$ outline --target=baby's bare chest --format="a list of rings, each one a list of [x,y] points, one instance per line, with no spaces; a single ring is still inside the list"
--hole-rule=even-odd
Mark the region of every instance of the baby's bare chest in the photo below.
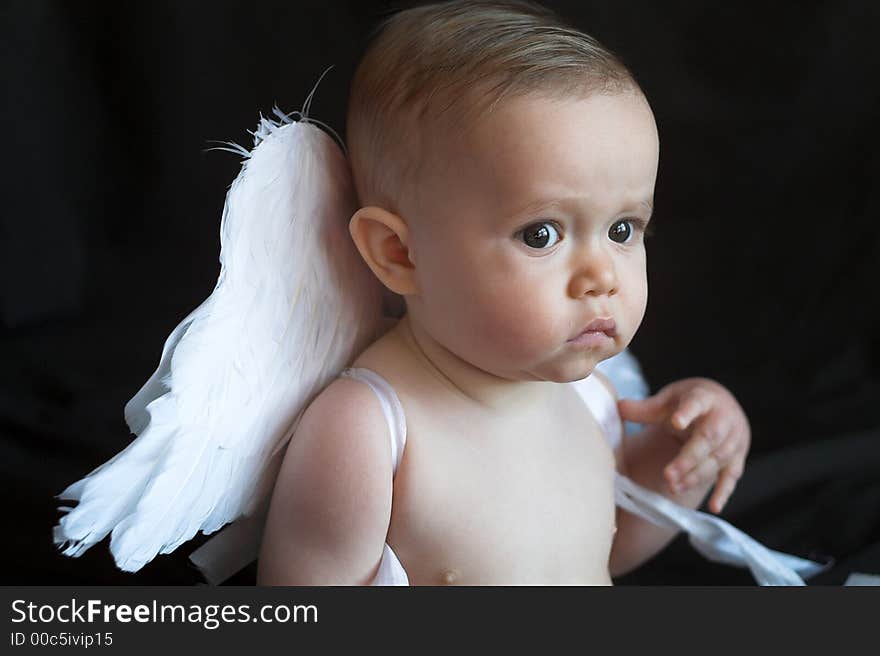
[[[572,407],[543,420],[524,422],[453,422],[420,417],[409,423],[407,445],[395,482],[389,539],[415,583],[607,583],[607,565],[614,528],[613,453],[586,408]]]

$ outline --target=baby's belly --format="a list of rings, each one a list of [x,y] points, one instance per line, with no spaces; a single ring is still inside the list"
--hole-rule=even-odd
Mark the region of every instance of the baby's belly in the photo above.
[[[459,459],[453,450],[433,449],[412,439],[394,484],[394,498],[388,539],[406,569],[412,584],[506,585],[557,584],[610,585],[608,565],[615,527],[615,507],[613,495],[613,455],[599,435],[582,440],[563,441],[550,450],[540,449],[525,453],[482,453],[476,447]]]

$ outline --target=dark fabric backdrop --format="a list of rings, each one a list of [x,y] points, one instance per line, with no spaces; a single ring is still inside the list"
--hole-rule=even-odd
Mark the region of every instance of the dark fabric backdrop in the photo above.
[[[240,168],[236,156],[205,150],[214,138],[248,144],[260,111],[299,108],[321,71],[333,64],[314,101],[312,113],[342,131],[348,82],[371,25],[396,4],[377,2],[288,2],[157,2],[143,3],[6,2],[2,9],[3,136],[2,317],[0,352],[0,460],[11,516],[4,541],[13,565],[2,572],[5,584],[193,583],[199,579],[186,562],[190,544],[131,575],[116,571],[104,542],[76,561],[56,554],[50,540],[57,513],[52,496],[119,450],[129,440],[121,408],[155,368],[166,334],[212,290],[218,271],[218,224],[226,188]],[[839,584],[850,571],[880,572],[880,350],[876,267],[880,256],[878,205],[878,8],[871,2],[671,3],[631,1],[546,3],[618,52],[634,71],[653,105],[661,136],[661,165],[655,204],[656,234],[649,243],[650,300],[646,318],[633,346],[654,389],[681,376],[716,377],[737,395],[751,418],[754,444],[747,471],[724,516],[776,549],[833,559],[837,565],[815,582]],[[706,564],[680,539],[668,551],[620,583],[750,583],[744,572]]]

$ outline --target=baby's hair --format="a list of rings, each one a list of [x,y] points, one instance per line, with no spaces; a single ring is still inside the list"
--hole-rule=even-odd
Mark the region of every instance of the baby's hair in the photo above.
[[[558,97],[582,97],[591,93],[615,93],[639,89],[636,81],[620,59],[590,36],[567,25],[550,10],[530,2],[512,0],[483,2],[451,1],[403,10],[386,19],[377,29],[355,73],[351,86],[346,135],[360,205],[378,205],[397,212],[401,190],[416,179],[421,164],[432,156],[431,138],[447,138],[462,131],[476,116],[488,116],[502,99],[530,94]]]

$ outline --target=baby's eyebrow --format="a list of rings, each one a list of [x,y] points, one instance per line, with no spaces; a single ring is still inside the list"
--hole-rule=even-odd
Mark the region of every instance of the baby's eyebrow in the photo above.
[[[585,199],[573,197],[574,198],[543,198],[520,207],[516,210],[510,212],[508,216],[516,216],[529,215],[551,210],[562,210],[571,209],[577,207],[579,202],[583,202]],[[633,206],[634,199],[630,199],[627,203],[630,207],[636,207],[646,209],[649,219],[653,212],[653,198],[648,198],[635,202]]]
[[[519,210],[514,214],[529,214],[548,210],[559,209],[564,209],[570,205],[570,199],[543,199],[529,204]],[[643,208],[647,211],[649,216],[654,212],[654,198],[649,198],[644,200],[640,200],[635,206]]]
[[[549,199],[545,198],[530,203],[517,209],[512,210],[511,215],[521,215],[537,213],[543,211],[558,209],[563,208],[565,203],[557,199]]]

